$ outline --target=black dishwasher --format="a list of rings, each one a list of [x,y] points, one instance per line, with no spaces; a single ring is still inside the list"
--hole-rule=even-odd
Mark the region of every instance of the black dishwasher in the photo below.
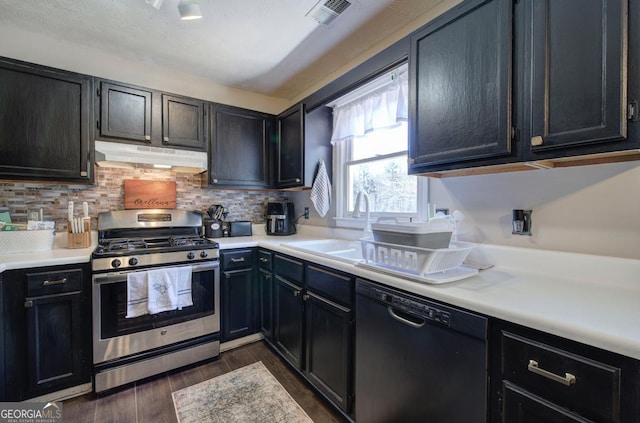
[[[430,301],[386,287],[362,280],[357,280],[356,291],[356,419],[357,423],[392,422],[464,423],[485,422],[487,418],[487,318]]]

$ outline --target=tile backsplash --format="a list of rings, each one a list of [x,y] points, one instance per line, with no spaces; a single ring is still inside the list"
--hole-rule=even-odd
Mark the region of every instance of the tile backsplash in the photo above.
[[[14,222],[26,222],[29,209],[43,209],[44,220],[55,220],[57,231],[67,231],[67,207],[69,200],[76,204],[76,215],[80,217],[82,201],[88,202],[93,230],[97,225],[97,216],[99,212],[124,209],[124,179],[176,181],[177,209],[204,211],[212,204],[222,204],[228,212],[227,220],[247,220],[257,223],[263,223],[266,204],[272,201],[282,201],[287,198],[286,193],[271,191],[248,191],[209,189],[201,189],[200,175],[196,175],[149,169],[120,169],[96,167],[95,185],[34,183],[30,182],[16,182],[0,181],[0,210],[9,210]]]

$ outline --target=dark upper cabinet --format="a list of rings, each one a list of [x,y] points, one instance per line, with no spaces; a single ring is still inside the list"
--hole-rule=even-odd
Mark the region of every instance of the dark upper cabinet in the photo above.
[[[92,125],[93,105],[91,100],[93,83],[92,77],[7,59],[0,58],[0,179],[20,179],[91,182],[93,177],[91,162]]]
[[[206,149],[206,120],[205,103],[204,101],[166,94],[162,94],[162,122],[163,126],[162,135],[162,143],[167,146],[186,147],[202,150]]]
[[[637,111],[637,85],[633,78],[627,79],[638,62],[635,43],[638,12],[627,0],[573,0],[560,2],[529,0],[470,0],[455,7],[410,36],[409,173],[416,174],[497,165],[513,169],[575,165],[588,162],[590,155],[602,153],[612,161],[616,152],[621,159],[640,144],[637,126],[628,110]]]
[[[273,138],[274,116],[250,110],[216,104],[212,104],[210,111],[210,134],[208,185],[212,187],[261,188],[266,188],[270,186],[269,167],[270,144]]]
[[[97,138],[110,141],[149,145],[159,147],[174,147],[205,151],[207,137],[206,102],[192,98],[163,93],[155,90],[113,81],[101,81],[97,93],[96,107],[99,107],[99,119],[96,124],[97,128]]]
[[[327,170],[331,175],[331,146],[330,142],[332,129],[332,116],[330,107],[321,106],[311,111],[307,111],[303,102],[285,111],[277,117],[277,140],[274,165],[275,183],[275,188],[290,188],[311,187],[319,159],[325,160]]]
[[[522,141],[530,146],[529,158],[551,157],[580,151],[576,147],[590,146],[594,144],[621,140],[627,136],[626,96],[627,60],[627,0],[569,0],[558,2],[529,1],[524,2],[526,25],[524,41],[527,48],[523,53],[526,73],[525,85],[532,88],[523,92],[523,100],[531,116],[530,135]]]
[[[513,0],[469,1],[411,36],[410,65],[410,96],[409,111],[410,127],[408,156],[410,173],[416,173],[435,165],[475,159],[507,155],[511,153],[511,105],[512,39],[511,32],[512,10]]]
[[[119,84],[102,81],[98,92],[100,100],[100,111],[99,136],[103,138],[113,138],[144,143],[151,143],[152,99],[152,91]]]

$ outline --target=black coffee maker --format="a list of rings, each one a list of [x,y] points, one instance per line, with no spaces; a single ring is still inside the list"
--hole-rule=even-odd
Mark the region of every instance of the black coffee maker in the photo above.
[[[277,203],[268,203],[266,210],[266,235],[291,235],[296,233],[295,220],[294,203],[290,202],[281,202]]]

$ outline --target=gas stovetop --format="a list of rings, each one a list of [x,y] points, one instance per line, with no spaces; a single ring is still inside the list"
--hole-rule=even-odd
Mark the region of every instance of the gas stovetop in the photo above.
[[[199,213],[176,210],[125,210],[98,214],[98,223],[99,243],[92,255],[92,265],[94,271],[132,270],[147,266],[178,265],[215,260],[219,258],[218,243],[202,237],[202,217]]]

